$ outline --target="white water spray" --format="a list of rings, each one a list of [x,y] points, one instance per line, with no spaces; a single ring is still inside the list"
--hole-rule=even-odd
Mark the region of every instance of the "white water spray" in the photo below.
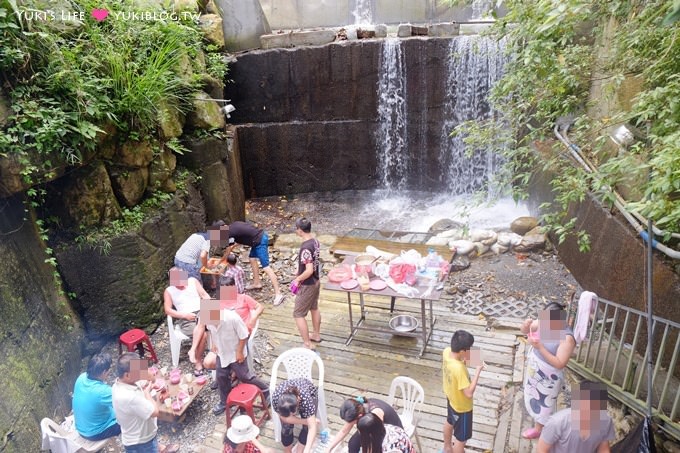
[[[371,0],[356,0],[355,7],[352,13],[354,20],[354,25],[368,25],[373,24],[373,17],[371,7]]]
[[[471,20],[480,19],[487,17],[489,12],[493,6],[493,0],[473,0],[471,7],[472,7],[472,11]]]
[[[379,67],[381,71],[378,83],[378,124],[376,136],[378,167],[380,174],[381,187],[390,190],[401,190],[405,188],[406,180],[408,173],[407,136],[406,73],[400,40],[396,38],[388,38],[383,41],[381,58]]]
[[[457,125],[469,120],[485,120],[493,117],[497,114],[490,107],[488,98],[491,88],[502,76],[505,59],[501,45],[489,38],[476,36],[461,36],[451,40],[449,64],[447,70],[448,77],[447,84],[449,88],[445,113],[445,120],[441,130],[443,140],[438,159],[442,170],[440,178],[451,194],[471,193],[484,189],[497,192],[501,189],[494,186],[494,177],[502,166],[502,157],[493,148],[479,149],[469,149],[461,136],[450,137],[451,133]]]

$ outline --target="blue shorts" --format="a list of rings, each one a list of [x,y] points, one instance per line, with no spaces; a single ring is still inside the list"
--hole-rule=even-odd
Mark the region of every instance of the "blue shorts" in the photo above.
[[[472,411],[461,413],[456,412],[447,401],[447,422],[454,427],[454,438],[460,442],[465,442],[472,437],[472,431],[473,413]]]
[[[266,232],[263,232],[262,238],[259,244],[255,246],[251,247],[249,258],[257,258],[260,262],[262,268],[267,268],[269,265],[268,240],[268,236]]]
[[[201,276],[200,274],[201,264],[196,263],[192,264],[181,261],[174,257],[174,265],[179,268],[187,272],[188,277],[192,277],[196,278],[201,283]]]

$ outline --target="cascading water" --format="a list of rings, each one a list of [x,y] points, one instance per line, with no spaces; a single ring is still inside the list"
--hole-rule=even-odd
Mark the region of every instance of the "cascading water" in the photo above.
[[[493,0],[473,0],[471,5],[472,9],[472,13],[471,20],[479,19],[484,18],[482,17],[487,16],[493,5]]]
[[[491,192],[498,192],[499,188],[492,185],[494,176],[501,169],[502,157],[492,149],[468,149],[461,136],[450,137],[451,133],[457,125],[469,120],[483,120],[491,118],[497,114],[490,107],[488,97],[491,88],[502,76],[505,60],[502,44],[489,38],[476,36],[459,36],[450,42],[450,56],[447,70],[448,78],[447,83],[448,89],[444,123],[442,127],[442,145],[440,149],[439,162],[442,169],[440,178],[451,195],[469,193],[485,189]]]
[[[371,6],[371,0],[356,0],[355,7],[352,13],[354,20],[354,24],[359,25],[368,25],[373,23],[372,11]]]
[[[407,115],[406,94],[407,90],[405,68],[400,40],[395,38],[387,38],[383,42],[380,66],[381,72],[378,83],[378,125],[376,133],[377,155],[381,186],[389,191],[404,189],[409,165],[407,151]]]

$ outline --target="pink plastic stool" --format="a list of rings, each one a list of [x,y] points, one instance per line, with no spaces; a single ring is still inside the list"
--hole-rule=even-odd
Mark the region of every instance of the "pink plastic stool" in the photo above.
[[[144,357],[144,349],[146,348],[150,354],[153,362],[158,363],[157,357],[149,336],[141,329],[131,329],[120,335],[119,340],[119,354],[122,354],[122,348],[124,344],[129,352],[139,351],[140,357]]]

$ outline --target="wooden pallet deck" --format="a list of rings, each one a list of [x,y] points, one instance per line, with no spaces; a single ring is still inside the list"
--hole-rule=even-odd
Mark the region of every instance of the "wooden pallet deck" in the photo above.
[[[475,345],[480,347],[487,367],[481,376],[474,400],[475,414],[472,439],[468,443],[468,451],[508,451],[508,438],[513,436],[510,429],[515,417],[510,412],[515,396],[511,384],[518,379],[514,364],[520,356],[516,335],[486,330],[486,321],[452,313],[444,301],[435,304],[434,311],[437,318],[434,331],[423,358],[417,358],[421,339],[360,331],[351,344],[344,346],[349,333],[347,301],[345,292],[321,291],[322,341],[316,348],[324,362],[326,375],[325,382],[327,406],[331,433],[335,433],[343,425],[337,412],[340,405],[348,396],[361,395],[369,397],[386,398],[391,380],[398,375],[410,376],[420,382],[425,390],[425,401],[418,428],[423,453],[438,452],[442,445],[442,427],[446,412],[446,400],[441,388],[441,352],[449,344],[452,333],[458,329],[466,329],[475,336]],[[272,349],[263,360],[265,373],[262,377],[268,381],[274,357],[292,347],[300,346],[301,342],[292,317],[293,301],[290,297],[283,306],[275,308],[268,305],[260,321],[260,330],[267,333]],[[389,319],[389,298],[366,297],[369,322],[387,323]],[[221,451],[221,440],[226,428],[218,423],[213,434],[207,439],[201,450],[210,453]],[[395,313],[416,313],[420,308],[419,301],[397,299]],[[268,421],[261,429],[262,442],[278,451],[282,449],[273,440],[272,422]],[[509,408],[501,413],[501,407]]]

